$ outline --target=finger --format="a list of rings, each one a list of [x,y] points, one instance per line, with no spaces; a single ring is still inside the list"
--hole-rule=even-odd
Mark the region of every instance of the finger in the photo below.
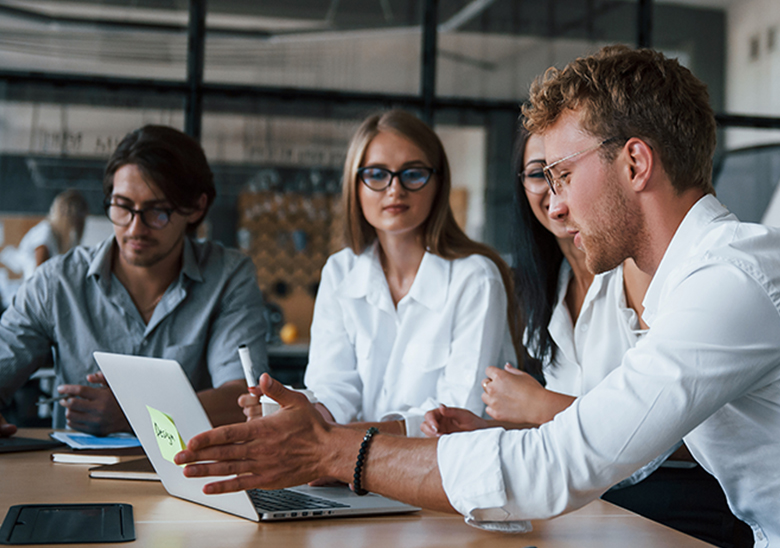
[[[91,414],[95,414],[100,412],[100,410],[104,408],[100,405],[98,398],[92,399],[81,396],[79,397],[73,397],[64,399],[59,401],[59,404],[69,410],[65,413],[72,412]]]
[[[192,438],[187,445],[188,449],[195,451],[214,446],[219,446],[252,440],[254,436],[253,432],[248,423],[237,423],[220,427],[200,433]]]
[[[218,462],[240,461],[247,458],[247,451],[243,444],[233,444],[235,445],[218,446],[208,447],[194,451],[189,449],[185,449],[181,451],[174,456],[174,463],[180,464],[203,463],[207,461],[216,461],[210,464],[215,464]]]
[[[492,406],[486,406],[485,412],[491,417],[497,420],[498,420],[496,416],[496,410],[491,407]]]
[[[100,384],[108,388],[108,384],[103,373],[101,372],[92,373],[87,375],[86,380],[91,383],[96,384]]]
[[[242,412],[247,418],[247,420],[252,420],[257,418],[261,418],[263,415],[262,411],[262,407],[258,406],[248,407],[243,408]]]
[[[106,389],[102,388],[98,388],[82,385],[61,385],[57,387],[58,394],[67,395],[75,398],[96,399],[98,392]]]
[[[302,400],[308,402],[308,398],[304,395],[288,389],[281,383],[275,380],[267,373],[263,373],[260,378],[259,386],[264,394],[278,403],[283,407],[287,407],[302,403]]]
[[[252,394],[242,394],[238,399],[238,405],[245,408],[250,407],[259,407],[259,401],[258,397]]]
[[[504,367],[504,370],[508,372],[517,375],[521,375],[525,373],[511,364],[507,363]]]
[[[99,435],[103,434],[101,424],[97,422],[93,421],[85,420],[71,420],[66,418],[68,427],[74,430],[94,435]]]
[[[428,437],[439,437],[439,433],[435,426],[426,422],[423,422],[420,428],[424,435]]]
[[[5,420],[0,418],[0,437],[7,437],[11,436],[16,433],[17,429],[15,425],[8,423]]]
[[[486,377],[490,379],[491,380],[495,379],[497,375],[501,374],[501,369],[498,368],[493,366],[490,366],[486,369],[485,374],[486,372]]]

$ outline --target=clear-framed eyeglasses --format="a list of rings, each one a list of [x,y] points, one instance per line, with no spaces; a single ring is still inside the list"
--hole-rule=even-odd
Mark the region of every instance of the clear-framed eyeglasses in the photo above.
[[[528,163],[522,172],[518,173],[518,178],[525,189],[532,194],[546,194],[550,189],[543,171],[545,164],[543,160],[535,160]]]
[[[171,208],[166,208],[152,207],[140,209],[134,209],[128,206],[108,201],[104,203],[106,215],[113,224],[124,227],[129,226],[132,222],[135,215],[139,215],[143,224],[149,228],[154,229],[161,229],[168,225],[175,209]]]
[[[564,187],[568,184],[568,176],[555,176],[552,171],[555,167],[564,162],[585,154],[596,150],[602,146],[618,139],[617,137],[612,137],[604,140],[595,145],[588,148],[569,155],[543,167],[543,173],[550,191],[554,194],[559,194]]]
[[[427,167],[411,167],[396,172],[380,167],[367,166],[358,169],[358,176],[365,185],[372,190],[377,191],[382,191],[390,186],[394,177],[397,177],[402,187],[409,191],[417,191],[421,189],[428,183],[432,176],[436,173],[436,169]]]

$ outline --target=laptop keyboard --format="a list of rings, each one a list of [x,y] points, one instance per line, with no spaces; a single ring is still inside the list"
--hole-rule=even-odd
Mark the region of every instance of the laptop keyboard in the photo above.
[[[276,490],[270,490],[250,489],[247,492],[256,508],[261,512],[279,512],[295,510],[320,510],[334,508],[348,508],[348,505],[322,498],[309,495],[286,489]]]

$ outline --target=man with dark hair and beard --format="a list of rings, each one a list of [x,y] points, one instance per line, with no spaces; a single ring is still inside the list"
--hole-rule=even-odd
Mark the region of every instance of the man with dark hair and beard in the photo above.
[[[35,370],[53,362],[58,395],[67,396],[55,406],[53,425],[102,435],[131,429],[92,357],[94,350],[173,359],[181,364],[213,424],[225,424],[245,419],[236,399],[248,390],[237,350],[242,343],[249,347],[258,376],[266,369],[265,328],[262,299],[252,262],[245,255],[212,242],[193,239],[216,194],[212,171],[198,142],[171,127],[148,125],[126,135],[108,161],[103,182],[105,211],[114,226],[114,235],[93,248],[79,247],[42,265],[18,291],[13,302],[0,319],[0,404],[4,404]],[[11,435],[17,430],[0,415],[0,435]]]

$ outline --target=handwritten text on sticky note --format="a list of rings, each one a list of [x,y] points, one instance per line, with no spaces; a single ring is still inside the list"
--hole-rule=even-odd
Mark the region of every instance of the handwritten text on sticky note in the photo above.
[[[174,463],[173,457],[186,447],[178,431],[172,418],[168,415],[151,407],[146,406],[151,418],[153,430],[163,458]]]

